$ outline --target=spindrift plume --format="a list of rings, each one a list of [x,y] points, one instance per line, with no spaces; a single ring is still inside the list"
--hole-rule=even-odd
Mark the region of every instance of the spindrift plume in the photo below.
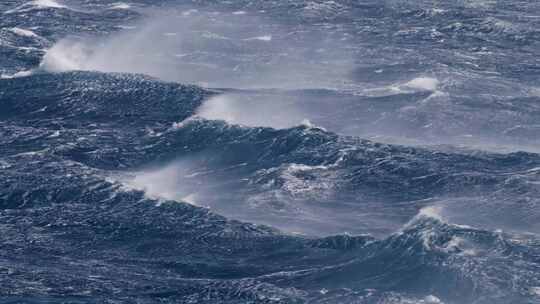
[[[540,38],[540,4],[535,1],[493,1],[299,0],[277,1],[253,0],[169,1],[137,0],[120,2],[97,0],[0,0],[0,265],[0,303],[69,303],[334,304],[525,304],[540,303],[540,106]]]
[[[154,76],[164,80],[192,83],[215,87],[256,88],[308,88],[324,86],[334,86],[346,80],[352,60],[344,42],[332,37],[325,37],[324,33],[306,32],[291,33],[285,24],[270,22],[261,13],[247,14],[238,14],[234,12],[204,11],[185,7],[172,12],[158,12],[133,28],[123,31],[105,39],[69,39],[62,40],[49,49],[43,59],[41,66],[46,71],[57,72],[75,70],[89,70],[107,72],[119,72],[142,73]],[[313,65],[313,61],[326,61],[324,66]],[[329,66],[335,80],[328,76]]]

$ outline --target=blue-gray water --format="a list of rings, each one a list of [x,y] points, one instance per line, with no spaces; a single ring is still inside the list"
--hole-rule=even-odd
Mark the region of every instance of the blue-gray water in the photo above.
[[[455,303],[540,303],[540,3],[535,1],[455,0],[214,1],[5,0],[0,3],[0,303]]]

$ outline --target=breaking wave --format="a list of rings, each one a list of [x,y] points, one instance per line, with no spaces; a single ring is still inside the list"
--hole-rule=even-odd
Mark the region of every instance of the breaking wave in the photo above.
[[[540,166],[539,143],[538,32],[537,3],[502,3],[494,1],[400,1],[197,1],[188,6],[169,1],[17,1],[0,2],[0,198],[0,302],[274,303],[471,303],[535,303],[540,301]]]

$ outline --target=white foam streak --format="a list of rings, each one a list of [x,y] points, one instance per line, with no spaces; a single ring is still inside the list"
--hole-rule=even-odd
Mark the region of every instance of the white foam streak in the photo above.
[[[59,3],[53,0],[36,0],[32,2],[34,3],[34,5],[41,7],[62,8],[65,8],[66,6]]]
[[[0,79],[9,79],[23,77],[29,76],[33,74],[33,71],[31,70],[27,71],[20,71],[13,74],[2,74],[0,75]]]
[[[270,35],[264,35],[262,36],[254,37],[245,39],[248,40],[255,40],[264,41],[268,42],[272,40],[272,36]]]
[[[124,10],[129,9],[132,7],[129,4],[121,2],[117,2],[119,3],[113,3],[110,9],[117,9]]]
[[[9,30],[16,34],[20,36],[29,37],[40,37],[32,31],[31,30],[23,29],[16,27],[13,28]]]
[[[4,14],[8,14],[22,12],[30,11],[35,9],[54,8],[60,9],[61,8],[68,8],[67,6],[59,3],[53,0],[37,0],[29,2],[28,2],[8,11],[4,12]]]

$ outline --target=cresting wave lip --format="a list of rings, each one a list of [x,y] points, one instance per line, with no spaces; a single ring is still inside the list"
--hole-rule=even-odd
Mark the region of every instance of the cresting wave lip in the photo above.
[[[471,103],[466,96],[454,96],[454,91],[460,86],[445,84],[433,77],[422,76],[377,88],[356,89],[352,94],[336,89],[331,89],[341,105],[335,108],[335,100],[323,95],[313,95],[308,91],[297,90],[289,95],[288,91],[258,94],[228,94],[208,100],[200,109],[200,114],[204,117],[252,126],[267,126],[281,128],[294,126],[306,121],[341,134],[358,136],[400,144],[400,143],[420,145],[454,143],[460,145],[467,145],[495,151],[513,151],[517,150],[538,151],[534,138],[528,135],[535,112],[530,112],[528,105],[534,106],[534,97],[525,96],[516,98],[531,100],[508,111],[506,104],[513,102],[502,99],[490,109],[491,115],[483,115],[475,101]],[[111,48],[95,49],[83,43],[65,40],[58,43],[48,50],[40,65],[40,69],[52,72],[59,72],[73,70],[89,70],[142,72],[168,79],[182,79],[207,86],[191,76],[178,74],[188,66],[168,71],[160,66],[168,60],[157,63],[149,58],[147,63],[134,58],[121,61],[113,60]],[[119,40],[138,41],[139,40],[129,35]],[[362,114],[360,108],[368,106],[370,111]],[[386,100],[400,100],[396,103],[383,102]],[[173,47],[174,43],[162,47],[166,49]],[[456,81],[446,77],[445,82]],[[496,123],[489,117],[496,117]],[[111,59],[117,63],[110,64]],[[495,124],[496,128],[489,128]]]
[[[142,171],[138,185],[153,192],[170,193],[165,198],[181,200],[188,197],[231,217],[268,224],[290,231],[320,234],[344,231],[366,231],[371,224],[372,233],[383,234],[396,229],[430,201],[448,201],[449,209],[459,211],[453,205],[483,214],[489,206],[481,204],[487,193],[499,187],[504,190],[492,192],[488,200],[506,202],[509,207],[485,217],[484,223],[493,216],[502,228],[512,224],[510,214],[514,220],[526,213],[531,220],[526,224],[534,231],[535,212],[517,204],[537,189],[535,174],[516,178],[516,172],[525,172],[539,165],[535,154],[486,155],[467,155],[467,151],[433,154],[431,150],[397,147],[349,138],[342,138],[316,127],[304,126],[280,130],[243,127],[205,120],[190,118],[212,93],[193,87],[157,82],[150,78],[135,75],[77,72],[60,74],[43,74],[12,81],[11,94],[4,95],[4,117],[14,119],[55,119],[60,124],[83,126],[92,122],[118,126],[127,123],[130,128],[117,130],[109,135],[109,141],[128,144],[121,152],[101,144],[99,137],[83,134],[60,154],[87,161],[93,166],[114,165],[110,169],[125,167],[128,160],[133,168],[154,163],[158,172],[164,170],[173,174],[155,174],[149,180]],[[402,214],[389,221],[385,213],[400,210]],[[21,89],[31,83],[41,83],[38,90]],[[298,222],[289,227],[287,221],[293,214]],[[454,216],[468,223],[470,219],[458,213]],[[391,188],[379,188],[382,181],[391,184]],[[50,96],[42,94],[45,87],[51,87]],[[151,191],[152,183],[159,186],[159,191]],[[187,118],[181,125],[175,122],[181,117]],[[497,217],[507,215],[504,225]],[[518,195],[520,189],[528,189],[524,195]],[[183,164],[174,164],[178,157]],[[171,166],[160,164],[173,161]],[[91,128],[99,131],[100,125]],[[61,140],[53,135],[54,142]],[[138,133],[143,137],[135,140]],[[54,135],[58,129],[49,132]]]
[[[269,285],[261,290],[277,296],[294,297],[284,292],[277,287],[293,283],[298,288],[312,289],[312,294],[297,294],[299,298],[316,296],[322,289],[345,301],[353,299],[351,294],[338,288],[344,285],[359,291],[367,286],[378,291],[372,296],[386,298],[385,290],[401,291],[416,290],[412,295],[427,294],[437,298],[456,298],[452,291],[456,283],[464,285],[458,299],[467,302],[479,297],[486,296],[502,287],[509,293],[503,294],[496,292],[505,299],[520,299],[521,293],[529,288],[534,291],[535,277],[521,276],[520,280],[527,281],[509,289],[487,274],[484,266],[495,267],[505,259],[511,259],[522,254],[523,240],[515,241],[500,233],[494,233],[445,223],[433,209],[425,209],[399,233],[378,241],[368,236],[336,236],[313,240],[298,238],[284,237],[262,227],[238,226],[233,222],[227,222],[203,210],[176,203],[159,204],[155,207],[138,192],[121,190],[92,176],[92,169],[81,167],[76,163],[54,164],[40,167],[40,161],[47,154],[17,155],[16,157],[32,160],[39,176],[58,177],[57,183],[68,178],[70,187],[64,189],[65,193],[57,193],[53,206],[72,209],[75,205],[62,203],[62,199],[71,200],[94,207],[86,210],[84,217],[98,211],[104,217],[98,222],[92,218],[93,226],[75,224],[70,212],[60,212],[44,230],[64,231],[63,246],[76,246],[80,233],[93,233],[96,237],[93,247],[103,242],[109,247],[116,242],[120,242],[114,252],[126,250],[143,254],[155,247],[157,241],[168,236],[171,231],[186,236],[186,231],[198,230],[206,235],[202,244],[199,237],[192,240],[183,237],[184,246],[163,247],[153,257],[166,263],[167,255],[182,256],[187,249],[190,256],[204,264],[203,255],[198,257],[197,250],[213,251],[212,264],[226,258],[217,252],[232,252],[243,255],[244,247],[235,247],[243,243],[251,250],[278,250],[271,259],[280,266],[267,266],[260,270],[256,280]],[[225,286],[211,297],[216,301],[225,300],[223,292],[235,286],[234,277],[242,276],[242,271],[248,271],[249,265],[235,264],[224,269],[220,266],[202,270],[206,277],[205,284],[213,284],[213,278],[223,278],[224,271],[237,269]],[[26,210],[36,204],[51,204],[40,191],[24,194],[24,204],[11,208]],[[534,262],[534,250],[529,257],[521,257],[522,264],[506,271],[521,271]],[[464,288],[470,283],[452,279],[448,273],[469,277],[479,287],[474,290]],[[19,175],[19,179],[28,183],[40,183],[40,179],[28,178],[15,166],[8,173]],[[193,293],[175,295],[181,299],[186,296],[196,296],[200,279],[191,282],[184,279],[184,284],[194,289]],[[403,273],[414,270],[417,274],[413,285],[401,282]],[[117,235],[115,225],[125,225],[129,222],[137,225]],[[72,187],[86,189],[81,196],[66,196]],[[153,234],[152,247],[144,247],[145,240],[139,236]],[[101,288],[106,281],[84,283],[91,288]],[[377,267],[379,263],[387,264],[388,260],[401,262],[390,267]],[[191,270],[181,267],[174,270],[185,277]],[[284,246],[290,250],[283,261],[279,253]],[[78,172],[82,169],[86,176],[82,179],[85,185],[80,184]],[[365,282],[367,278],[381,277],[385,279]],[[100,251],[93,251],[92,256],[99,259]],[[305,265],[307,256],[313,259],[309,266]],[[462,261],[475,267],[462,268]],[[178,283],[171,282],[173,290],[179,288]],[[114,213],[106,212],[110,207],[119,211]],[[103,227],[101,221],[108,222],[109,227]],[[281,246],[268,248],[268,243]],[[47,188],[52,194],[58,190]],[[92,231],[93,227],[102,227],[97,231]],[[231,247],[231,238],[237,244]],[[419,268],[428,271],[422,275]],[[55,207],[49,215],[57,213]],[[96,206],[96,200],[104,200]],[[144,271],[151,270],[143,266]]]

